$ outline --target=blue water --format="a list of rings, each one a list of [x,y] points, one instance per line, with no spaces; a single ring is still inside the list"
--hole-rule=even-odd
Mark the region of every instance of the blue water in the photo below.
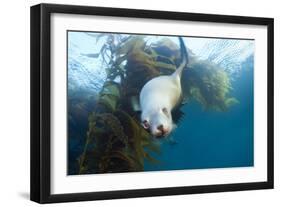
[[[233,106],[226,112],[208,111],[204,111],[199,103],[193,102],[185,105],[183,109],[186,115],[184,119],[177,128],[172,136],[174,141],[172,143],[166,142],[161,143],[162,154],[158,155],[153,155],[161,162],[157,165],[146,162],[145,166],[145,170],[168,170],[213,168],[232,167],[245,167],[254,165],[254,158],[253,154],[254,150],[253,127],[253,71],[251,68],[249,71],[245,70],[241,75],[233,84],[235,91],[231,94],[238,99],[240,103]]]
[[[184,113],[184,117],[170,136],[169,141],[162,141],[158,143],[161,148],[161,154],[152,154],[153,157],[159,160],[159,164],[152,164],[145,161],[144,171],[159,170],[169,170],[192,169],[238,167],[254,166],[254,137],[253,130],[254,121],[253,104],[254,41],[250,40],[237,40],[198,38],[185,38],[186,44],[196,56],[204,60],[208,60],[221,66],[229,75],[232,85],[232,89],[229,96],[237,99],[240,102],[230,107],[228,111],[220,112],[213,110],[204,110],[198,102],[190,101],[181,108]],[[82,153],[85,142],[84,134],[86,134],[88,121],[88,115],[94,107],[95,99],[105,80],[106,74],[101,61],[96,61],[83,55],[89,53],[98,53],[103,43],[101,41],[97,44],[96,39],[92,36],[83,32],[69,32],[68,41],[68,103],[83,109],[78,114],[73,111],[73,117],[79,117],[69,122],[68,163],[68,170],[69,174],[74,174],[77,170],[77,157]],[[90,99],[93,101],[89,104],[78,105]]]

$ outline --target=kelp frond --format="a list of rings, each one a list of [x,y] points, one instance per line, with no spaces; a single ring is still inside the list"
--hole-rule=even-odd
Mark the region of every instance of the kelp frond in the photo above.
[[[234,98],[229,96],[229,94],[232,89],[230,80],[228,74],[221,68],[217,65],[208,61],[200,60],[193,61],[188,65],[188,68],[184,71],[182,81],[182,87],[186,97],[193,98],[199,102],[203,105],[205,109],[214,109],[224,111],[228,109],[232,105],[239,102]]]

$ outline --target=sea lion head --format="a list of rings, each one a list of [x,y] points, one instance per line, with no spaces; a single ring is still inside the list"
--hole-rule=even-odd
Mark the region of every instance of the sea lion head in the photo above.
[[[160,138],[168,136],[171,132],[173,128],[173,124],[172,120],[171,111],[166,107],[160,107],[155,110],[153,110],[143,111],[141,117],[142,122],[142,126],[147,130],[155,137]]]

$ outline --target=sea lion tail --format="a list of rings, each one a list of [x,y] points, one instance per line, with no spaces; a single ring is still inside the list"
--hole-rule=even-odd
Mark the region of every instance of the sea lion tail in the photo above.
[[[177,76],[181,77],[182,72],[188,62],[188,55],[185,44],[182,37],[179,37],[180,48],[181,54],[181,63],[174,73],[172,74],[175,76]]]

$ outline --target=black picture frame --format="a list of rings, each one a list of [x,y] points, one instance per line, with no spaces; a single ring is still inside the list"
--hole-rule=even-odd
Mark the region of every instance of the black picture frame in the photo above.
[[[274,32],[274,20],[270,18],[218,15],[187,13],[160,11],[111,8],[47,4],[40,4],[31,7],[31,35],[30,39],[31,45],[31,56],[30,60],[31,64],[31,148],[30,157],[31,161],[30,188],[30,199],[35,202],[44,203],[80,201],[126,198],[153,196],[158,196],[188,194],[246,190],[263,189],[269,189],[273,188],[274,166],[273,150],[274,114],[273,98],[274,94],[273,54]],[[92,192],[68,194],[50,194],[50,171],[51,167],[50,154],[51,147],[50,138],[50,129],[51,116],[50,112],[51,88],[50,82],[51,78],[50,69],[50,31],[51,33],[50,16],[53,13],[59,13],[123,17],[144,18],[201,22],[211,22],[256,25],[262,25],[267,26],[267,58],[268,62],[267,67],[268,80],[267,85],[267,111],[268,115],[267,120],[267,182],[256,182],[229,184],[177,187],[129,190],[98,192]]]

